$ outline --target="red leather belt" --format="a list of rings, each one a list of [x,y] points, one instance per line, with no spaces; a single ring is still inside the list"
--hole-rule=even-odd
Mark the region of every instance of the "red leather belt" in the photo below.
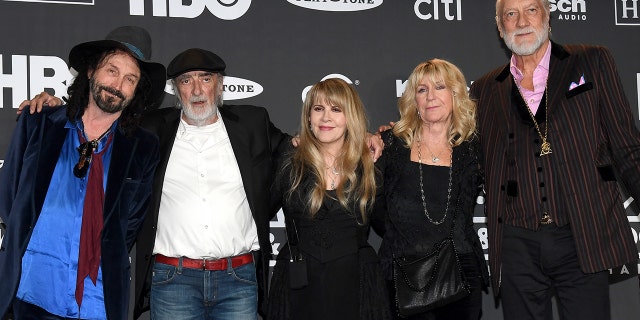
[[[186,268],[206,270],[226,270],[228,266],[228,262],[230,258],[232,268],[236,268],[253,262],[253,256],[251,252],[246,254],[231,257],[212,260],[202,259],[192,259],[184,257],[182,259],[182,267]],[[156,262],[174,266],[179,266],[180,258],[169,257],[159,254],[155,254],[155,260]]]

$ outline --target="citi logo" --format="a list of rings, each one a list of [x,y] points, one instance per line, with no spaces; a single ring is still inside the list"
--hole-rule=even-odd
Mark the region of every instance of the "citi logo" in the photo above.
[[[583,21],[587,19],[586,12],[586,0],[550,0],[550,11],[558,14],[558,20],[568,20],[573,21],[578,20]]]
[[[358,11],[371,9],[380,6],[384,0],[287,0],[288,2],[297,6],[309,9],[324,11]]]
[[[458,21],[462,20],[462,0],[417,0],[414,5],[414,12],[419,19],[424,20],[445,20],[452,21],[456,20]]]
[[[23,2],[44,3],[64,4],[68,4],[89,5],[94,5],[94,0],[2,0],[2,1]]]
[[[223,99],[226,101],[232,100],[236,100],[248,98],[256,96],[263,92],[263,87],[259,84],[253,81],[235,77],[225,76],[223,83]],[[167,80],[167,84],[164,91],[170,94],[175,95],[175,91],[172,85],[171,80]]]
[[[639,0],[616,0],[615,3],[616,21],[616,25],[640,25],[639,10],[640,12]]]
[[[185,5],[184,0],[153,0],[151,3],[153,16],[158,17],[195,18],[200,16],[206,10],[218,18],[225,20],[234,20],[239,18],[247,12],[251,4],[251,0],[195,0],[187,1]],[[145,0],[130,0],[130,15],[141,16],[145,16],[145,2],[150,2]]]
[[[341,79],[350,84],[353,84],[353,81],[352,81],[347,77],[341,74],[333,73],[335,74],[330,74],[322,78],[320,81],[324,81],[324,80],[332,78],[336,78]],[[311,89],[312,85],[309,85],[303,89],[301,97],[303,102],[305,101],[308,91]],[[359,84],[359,81],[356,81],[356,85]]]

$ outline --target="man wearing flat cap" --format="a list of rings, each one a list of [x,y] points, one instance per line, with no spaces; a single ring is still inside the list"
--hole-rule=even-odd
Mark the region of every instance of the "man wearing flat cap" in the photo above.
[[[81,43],[72,49],[69,56],[69,65],[79,73],[68,91],[68,105],[58,108],[47,108],[40,113],[30,114],[25,113],[20,116],[7,153],[4,167],[0,174],[0,218],[6,223],[7,229],[0,251],[0,274],[2,278],[0,289],[0,317],[6,317],[12,310],[14,319],[126,319],[128,315],[130,274],[129,252],[144,219],[158,157],[158,140],[153,134],[140,128],[138,122],[142,111],[162,94],[166,79],[165,68],[160,64],[149,62],[135,43],[132,32],[111,39]]]
[[[168,77],[172,80],[177,99],[178,108],[162,108],[145,115],[143,125],[158,135],[160,142],[160,160],[153,183],[153,192],[146,221],[137,241],[136,252],[136,304],[134,314],[136,318],[150,306],[152,319],[257,319],[259,301],[266,297],[268,264],[271,254],[269,234],[269,222],[276,212],[269,209],[269,189],[273,173],[273,158],[290,144],[291,137],[283,133],[271,123],[266,108],[246,105],[223,105],[223,78],[226,66],[224,61],[214,53],[200,49],[189,49],[177,55],[168,66]]]

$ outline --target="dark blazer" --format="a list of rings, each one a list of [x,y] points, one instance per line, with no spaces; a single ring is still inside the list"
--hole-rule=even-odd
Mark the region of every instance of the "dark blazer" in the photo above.
[[[33,114],[23,113],[13,134],[6,158],[4,167],[0,172],[0,217],[7,225],[7,232],[0,251],[0,274],[2,278],[0,289],[0,318],[7,312],[17,291],[21,269],[21,261],[42,208],[56,164],[68,130],[63,127],[67,121],[65,106],[58,108],[46,108],[40,113]],[[104,297],[107,319],[126,319],[128,315],[130,272],[129,251],[142,224],[151,189],[152,176],[158,161],[158,139],[143,129],[136,129],[131,137],[126,137],[120,129],[114,132],[113,147],[105,192],[104,213],[104,225],[101,237],[101,264],[103,276]]]
[[[551,211],[563,215],[571,227],[581,268],[585,273],[593,273],[637,260],[638,256],[616,181],[616,175],[635,199],[640,199],[640,135],[636,127],[612,57],[608,50],[602,47],[579,45],[562,46],[552,43],[548,85],[549,139],[553,154],[537,158],[529,147],[534,140],[517,141],[519,131],[523,130],[522,120],[512,103],[513,80],[507,65],[490,72],[474,82],[471,88],[471,95],[478,100],[478,123],[484,152],[486,201],[485,208],[488,224],[490,266],[495,295],[499,292],[501,261],[501,242],[503,218],[507,213],[519,217],[527,214],[523,211],[536,212],[542,200]],[[532,199],[538,188],[546,188],[549,199]],[[583,75],[586,83],[570,91],[569,85],[579,80]],[[521,205],[519,210],[508,211],[526,200],[533,201],[534,207]],[[535,185],[538,173],[546,182],[544,186]],[[530,133],[536,130],[526,126]],[[521,153],[530,153],[526,158]]]
[[[290,138],[271,123],[266,108],[244,105],[225,105],[219,108],[238,164],[250,208],[257,227],[259,242],[261,250],[256,265],[259,284],[259,300],[263,303],[266,299],[269,266],[268,262],[271,258],[271,246],[269,236],[269,222],[276,213],[270,206],[269,189],[273,178],[274,168],[274,156],[287,148]],[[161,158],[154,178],[152,198],[149,207],[148,217],[139,236],[136,248],[135,301],[134,318],[138,318],[143,312],[149,309],[149,296],[151,285],[152,256],[156,233],[159,209],[165,172],[180,120],[181,110],[174,108],[162,108],[145,115],[143,126],[158,135],[160,142],[160,152]]]

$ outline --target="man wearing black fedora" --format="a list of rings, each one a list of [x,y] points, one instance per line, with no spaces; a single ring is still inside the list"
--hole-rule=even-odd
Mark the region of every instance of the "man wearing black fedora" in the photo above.
[[[151,190],[153,174],[158,161],[158,138],[139,127],[138,122],[145,108],[162,94],[166,79],[165,68],[160,64],[147,61],[144,51],[125,38],[80,43],[69,54],[69,65],[78,72],[76,78],[68,90],[69,97],[66,107],[48,108],[40,113],[20,115],[0,175],[0,217],[7,227],[0,254],[0,272],[2,279],[0,290],[0,317],[6,317],[12,310],[14,319],[126,319],[128,314],[130,277],[129,251],[142,224]]]
[[[104,39],[117,41],[127,45],[132,50],[140,57],[147,60],[151,59],[152,51],[152,40],[148,31],[140,26],[124,25],[111,30]],[[57,106],[63,103],[62,99],[56,97],[45,92],[35,95],[31,100],[24,100],[19,106],[17,110],[17,115],[21,114],[23,109],[29,107],[29,113],[40,112],[43,106]],[[160,91],[154,93],[155,101],[148,101],[145,106],[145,110],[149,110],[157,108],[161,102],[164,95],[164,87],[153,88]],[[77,75],[77,71],[71,68],[71,72],[73,76]]]

